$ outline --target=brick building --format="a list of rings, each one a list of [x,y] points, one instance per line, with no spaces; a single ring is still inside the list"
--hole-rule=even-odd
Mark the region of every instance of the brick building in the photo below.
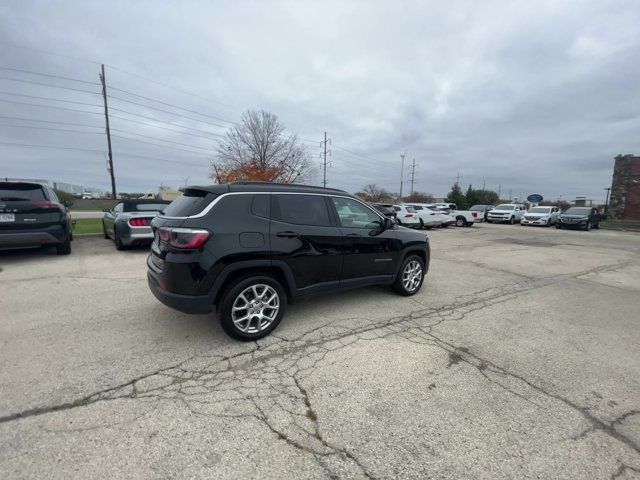
[[[615,159],[609,207],[610,218],[628,221],[640,221],[640,156],[635,156],[631,154],[618,155]]]

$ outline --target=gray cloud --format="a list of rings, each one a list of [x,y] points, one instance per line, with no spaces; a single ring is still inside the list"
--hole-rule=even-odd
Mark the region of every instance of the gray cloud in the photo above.
[[[245,108],[265,108],[277,114],[289,128],[305,139],[313,159],[319,163],[319,142],[325,129],[333,141],[329,185],[355,191],[367,183],[378,183],[395,192],[399,189],[401,152],[419,162],[417,189],[444,196],[459,170],[464,184],[485,185],[515,194],[540,193],[548,197],[584,195],[600,200],[611,178],[612,158],[619,153],[640,153],[640,6],[633,1],[567,2],[401,2],[182,2],[178,4],[151,2],[7,2],[0,7],[0,66],[50,73],[96,82],[100,62],[106,63],[111,95],[201,120],[195,121],[119,100],[111,99],[113,118],[116,171],[121,190],[154,190],[161,182],[178,187],[188,176],[191,183],[205,183],[215,140],[229,123],[146,101],[115,89],[125,90],[234,122]],[[0,70],[0,76],[73,87],[91,92],[86,93],[0,79],[0,115],[61,123],[55,124],[0,118],[0,142],[80,148],[92,151],[43,149],[0,145],[1,175],[45,177],[106,188],[105,144],[98,86]],[[94,114],[9,103],[5,100],[80,109]],[[82,105],[20,97],[14,94],[48,97],[91,104]],[[58,132],[44,128],[90,131],[94,133]],[[16,124],[38,126],[43,129],[16,128]],[[93,126],[79,128],[62,122]],[[192,135],[177,133],[181,126]]]

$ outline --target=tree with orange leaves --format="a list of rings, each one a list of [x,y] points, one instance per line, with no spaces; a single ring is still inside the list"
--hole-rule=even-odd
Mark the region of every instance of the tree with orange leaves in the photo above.
[[[296,134],[287,134],[276,115],[269,112],[249,110],[242,115],[241,121],[229,129],[224,137],[216,146],[217,161],[213,162],[211,176],[217,183],[231,183],[241,181],[257,181],[287,183],[301,182],[310,178],[311,168],[308,155],[304,147],[298,140]]]

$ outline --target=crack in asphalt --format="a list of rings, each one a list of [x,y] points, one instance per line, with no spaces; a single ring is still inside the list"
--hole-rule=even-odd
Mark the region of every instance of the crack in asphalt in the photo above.
[[[181,402],[193,415],[254,419],[291,447],[311,455],[330,477],[345,477],[344,468],[368,478],[375,478],[373,468],[351,450],[338,446],[323,435],[320,416],[313,407],[310,394],[303,384],[326,359],[329,354],[359,342],[370,341],[396,336],[411,342],[437,348],[448,355],[450,369],[461,364],[472,367],[487,381],[508,393],[541,409],[545,409],[545,402],[554,401],[580,414],[590,427],[573,439],[579,439],[593,431],[600,431],[624,444],[636,453],[640,453],[638,443],[615,428],[640,410],[630,410],[607,422],[597,417],[587,408],[472,352],[463,346],[453,344],[434,334],[433,330],[440,325],[465,319],[470,313],[511,300],[524,293],[592,273],[614,270],[626,266],[626,261],[574,273],[528,280],[484,289],[472,294],[461,296],[451,304],[438,307],[424,307],[408,314],[355,326],[346,326],[328,322],[312,329],[294,340],[272,335],[251,345],[251,349],[230,356],[214,355],[199,355],[130,380],[125,383],[98,391],[70,402],[34,408],[0,417],[0,424],[52,413],[88,406],[98,402],[134,399],[154,401],[166,399]],[[612,478],[620,477],[627,470],[636,471],[634,466],[622,465]]]

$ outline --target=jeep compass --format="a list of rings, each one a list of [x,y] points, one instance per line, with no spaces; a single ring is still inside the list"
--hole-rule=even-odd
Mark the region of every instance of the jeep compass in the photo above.
[[[171,203],[152,223],[154,238],[147,262],[149,287],[155,296],[166,305],[186,313],[208,313],[216,306],[223,329],[232,337],[242,340],[255,340],[265,336],[275,329],[283,317],[287,303],[316,294],[372,285],[390,285],[400,295],[408,296],[419,292],[429,266],[430,252],[427,235],[400,226],[354,196],[339,190],[309,186],[246,182],[186,188],[183,196]]]

